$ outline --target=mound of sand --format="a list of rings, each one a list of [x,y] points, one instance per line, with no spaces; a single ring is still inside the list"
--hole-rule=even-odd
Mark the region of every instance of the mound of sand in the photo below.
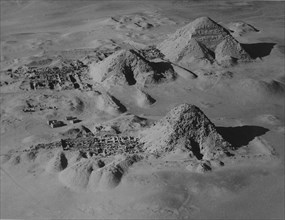
[[[156,100],[153,98],[148,94],[141,90],[142,89],[137,88],[135,95],[135,99],[137,103],[138,106],[144,108],[148,107],[154,103],[155,103]]]
[[[260,31],[253,26],[244,22],[232,22],[227,25],[228,28],[234,35],[241,36],[248,33],[254,32],[258,32]]]
[[[60,136],[63,138],[76,138],[86,136],[92,135],[92,132],[86,127],[82,125],[79,127],[77,127],[69,129],[66,131],[60,133]]]
[[[268,157],[276,155],[276,153],[273,147],[264,139],[260,137],[255,137],[248,145],[249,149],[247,150],[249,150],[248,154],[250,155],[259,156],[266,156]]]
[[[137,31],[141,32],[156,27],[163,25],[172,25],[176,23],[170,19],[166,17],[161,16],[159,13],[146,11],[144,12],[135,13],[124,15],[115,15],[101,22],[101,24],[107,25],[108,26],[112,26],[117,30],[128,30],[133,32],[137,32]]]
[[[137,84],[143,86],[164,82],[171,81],[176,79],[177,75],[170,64],[165,62],[151,62],[147,60],[134,50],[122,50],[113,54],[102,61],[97,63],[90,64],[90,74],[94,81],[108,85],[133,85]]]
[[[79,151],[66,151],[65,154],[68,161],[68,165],[70,166],[80,161],[81,160],[83,160],[87,158],[87,154],[85,152]]]
[[[10,165],[15,166],[20,164],[21,162],[21,155],[19,154],[14,154],[16,155],[12,155],[9,160],[10,161],[8,161]]]
[[[92,159],[88,159],[82,160],[74,164],[61,172],[60,172],[58,177],[60,182],[71,189],[76,190],[81,190],[86,188],[88,184],[90,175],[93,170],[99,168],[99,167],[95,160],[91,158]]]
[[[100,110],[110,114],[112,115],[116,115],[121,113],[126,112],[127,109],[126,108],[120,101],[105,91],[97,91],[96,103],[96,107]]]
[[[267,81],[251,79],[243,79],[232,85],[233,88],[235,92],[238,96],[243,98],[243,100],[247,101],[257,101],[265,99],[266,97],[270,97],[283,98],[285,91],[285,86],[283,83],[273,80]]]
[[[37,157],[37,151],[26,151],[28,152],[24,152],[21,156],[21,160],[23,161],[30,162],[34,161]]]
[[[271,125],[278,125],[282,123],[279,118],[274,115],[270,114],[265,114],[257,116],[257,118],[256,119],[261,122],[264,123]]]
[[[68,163],[68,161],[63,151],[59,151],[57,152],[56,152],[52,159],[47,163],[46,167],[46,171],[50,173],[59,172],[63,170],[67,167]]]
[[[118,186],[124,174],[128,171],[129,167],[140,160],[142,158],[136,155],[130,155],[132,156],[127,156],[111,163],[106,166],[102,168],[92,172],[91,177],[90,175],[89,188],[93,191],[106,191],[114,188]]]
[[[220,25],[211,19],[207,17],[202,17],[197,19],[185,26],[176,31],[173,35],[170,36],[160,44],[159,43],[158,47],[165,56],[168,59],[174,62],[180,62],[184,64],[191,64],[191,62],[196,61],[200,59],[205,60],[212,61],[214,56],[215,57],[217,56],[213,53],[218,53],[218,62],[221,61],[221,56],[226,56],[233,57],[240,60],[249,59],[250,57],[242,48],[242,46],[231,36],[230,32]],[[217,48],[218,45],[220,45],[218,49]]]
[[[105,132],[110,131],[110,127],[112,131],[113,130],[115,130],[115,133],[128,133],[133,131],[137,131],[148,125],[147,119],[131,114],[124,114],[105,122],[101,124],[97,124],[94,129],[95,134],[96,133],[101,132]]]
[[[213,159],[218,158],[226,153],[230,150],[231,146],[228,142],[223,139],[221,135],[217,131],[215,126],[199,108],[193,105],[187,104],[183,104],[174,108],[163,118],[150,128],[142,132],[141,142],[145,143],[144,147],[147,152],[158,154],[158,155],[175,150],[177,148],[188,149],[198,160],[205,159]]]

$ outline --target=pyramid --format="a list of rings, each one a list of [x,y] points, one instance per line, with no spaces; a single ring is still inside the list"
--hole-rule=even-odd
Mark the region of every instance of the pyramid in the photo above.
[[[182,104],[172,109],[164,118],[163,118],[152,127],[142,132],[141,140],[144,144],[146,152],[155,153],[161,155],[179,148],[185,149],[191,151],[194,156],[199,160],[206,160],[217,159],[226,154],[231,149],[231,145],[226,141],[223,138],[216,130],[215,126],[197,106],[188,104]]]
[[[142,86],[147,85],[174,80],[177,76],[177,74],[169,63],[163,62],[155,63],[147,60],[137,52],[134,50],[120,50],[102,61],[98,63],[90,64],[90,75],[93,77],[94,81],[108,85],[133,85],[137,84]]]
[[[249,60],[251,59],[249,55],[235,39],[230,37],[226,37],[222,42],[218,44],[215,50],[215,53],[216,61],[220,64],[228,60]]]
[[[231,44],[230,50],[222,50],[223,55],[229,56],[234,55],[239,59],[243,59],[244,57],[249,58],[249,55],[243,50],[241,45],[232,36],[229,31],[211,19],[207,17],[202,17],[197,19],[185,26],[177,30],[175,33],[158,45],[158,49],[164,54],[167,59],[174,62],[181,62],[181,61],[190,63],[198,58],[199,59],[204,59],[212,61],[218,45],[222,43],[227,45]],[[243,54],[242,56],[238,56],[235,54]],[[220,47],[224,47],[222,44]],[[219,48],[217,52],[219,52]]]

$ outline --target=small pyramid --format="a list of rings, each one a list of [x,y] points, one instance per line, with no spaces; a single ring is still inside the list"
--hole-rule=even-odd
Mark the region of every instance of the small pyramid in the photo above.
[[[187,149],[192,152],[195,157],[199,160],[204,159],[202,160],[216,159],[225,154],[232,146],[226,141],[223,138],[216,130],[215,126],[197,106],[188,104],[182,104],[172,109],[164,118],[163,118],[152,127],[143,132],[141,140],[144,144],[146,152],[162,154],[175,150],[177,148]]]
[[[220,44],[218,44],[215,50],[216,61],[219,63],[220,63],[229,58],[236,60],[243,60],[241,61],[249,60],[251,59],[249,55],[242,47],[240,43],[233,38],[231,38],[227,37],[227,38],[223,40]]]

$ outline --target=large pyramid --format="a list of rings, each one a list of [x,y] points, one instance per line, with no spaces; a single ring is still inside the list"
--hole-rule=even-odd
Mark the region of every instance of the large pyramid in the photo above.
[[[246,60],[251,58],[242,47],[237,40],[233,38],[229,31],[211,19],[207,17],[202,17],[197,19],[185,26],[177,30],[175,33],[158,45],[158,47],[165,56],[168,59],[174,62],[180,62],[185,64],[189,64],[193,59],[203,59],[211,61],[215,54],[217,52],[219,57],[230,57],[237,60]],[[218,45],[223,48],[226,47],[231,49],[228,50],[224,49],[220,49],[215,51]],[[230,47],[225,45],[231,44]],[[218,63],[221,60],[217,60]],[[220,45],[223,41],[224,43]]]
[[[165,62],[161,62],[155,63],[147,60],[137,52],[134,50],[120,50],[102,61],[98,63],[92,64],[90,66],[90,73],[94,80],[97,82],[109,85],[119,84],[122,85],[137,85],[144,86],[173,80],[177,77],[177,73],[173,69],[173,68],[170,64]]]
[[[199,160],[207,160],[216,159],[226,154],[231,150],[231,145],[226,141],[223,138],[216,130],[215,126],[199,108],[194,105],[186,104],[182,104],[172,109],[164,118],[163,118],[152,127],[144,131],[141,138],[147,152],[161,154],[175,150],[177,148],[187,149],[192,152],[195,157]]]

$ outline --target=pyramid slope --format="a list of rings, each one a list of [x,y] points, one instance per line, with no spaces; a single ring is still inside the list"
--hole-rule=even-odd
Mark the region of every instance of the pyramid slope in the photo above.
[[[215,126],[199,108],[194,105],[187,104],[183,104],[174,108],[163,118],[154,125],[154,126],[143,132],[141,140],[144,144],[145,148],[147,152],[161,154],[175,150],[175,148],[179,147],[190,150],[196,158],[200,160],[211,159],[215,159],[220,157],[227,153],[231,146],[228,142],[223,139],[221,135],[217,131]]]

